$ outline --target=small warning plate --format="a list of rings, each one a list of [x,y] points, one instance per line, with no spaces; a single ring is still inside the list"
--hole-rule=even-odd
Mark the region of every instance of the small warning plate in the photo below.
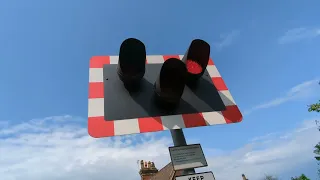
[[[180,176],[175,177],[175,180],[215,180],[213,173],[210,171],[211,172],[206,172],[198,173],[190,175],[186,175]]]

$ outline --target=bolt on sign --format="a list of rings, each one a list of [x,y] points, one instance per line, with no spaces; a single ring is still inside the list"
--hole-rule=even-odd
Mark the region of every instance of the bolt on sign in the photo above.
[[[118,56],[94,56],[90,59],[89,78],[88,113],[88,131],[91,136],[97,138],[139,133],[161,131],[171,129],[176,129],[209,126],[219,124],[237,123],[242,121],[242,115],[229,91],[216,66],[210,57],[210,45],[205,41],[198,39],[193,40],[184,55],[146,55],[146,48],[143,42],[137,39],[129,38],[121,44]]]
[[[203,167],[208,166],[207,162],[200,144],[193,144],[189,145],[177,146],[169,147],[169,151],[173,168],[175,171],[180,170],[194,168]]]

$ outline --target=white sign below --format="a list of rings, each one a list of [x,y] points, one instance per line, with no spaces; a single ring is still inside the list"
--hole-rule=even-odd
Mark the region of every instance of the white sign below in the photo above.
[[[214,176],[212,172],[202,172],[204,173],[200,173],[189,175],[179,176],[175,177],[175,180],[215,180]]]
[[[169,147],[169,151],[171,159],[171,160],[174,170],[179,170],[192,168],[203,167],[207,166],[207,163],[205,158],[201,147],[200,144],[192,144],[194,145],[179,146],[173,147]]]

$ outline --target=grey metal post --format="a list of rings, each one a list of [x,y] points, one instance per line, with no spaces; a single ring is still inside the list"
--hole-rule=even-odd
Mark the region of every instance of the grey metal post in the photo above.
[[[185,137],[182,129],[172,129],[170,130],[172,138],[174,145],[175,146],[180,146],[187,145]],[[195,173],[195,169],[193,168],[189,169],[186,169],[182,171],[183,175],[193,174]]]

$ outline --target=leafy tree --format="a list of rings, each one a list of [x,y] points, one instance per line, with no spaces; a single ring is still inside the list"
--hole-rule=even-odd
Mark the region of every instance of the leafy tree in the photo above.
[[[315,147],[314,153],[318,155],[318,156],[315,157],[317,161],[320,161],[320,141]]]
[[[309,106],[308,111],[310,112],[314,111],[315,112],[320,112],[320,99],[319,102],[314,104],[309,105],[308,108]]]
[[[303,174],[301,176],[293,178],[292,176],[291,180],[311,180],[308,178]]]
[[[278,180],[278,178],[271,175],[266,175],[264,179],[262,180]]]
[[[314,153],[318,156],[315,156],[315,157],[317,161],[320,161],[320,145],[320,141],[315,147]],[[317,119],[316,122],[317,126],[319,122],[318,121]],[[318,127],[318,128],[320,132],[320,124]],[[319,177],[320,175],[320,168],[319,170]],[[320,164],[320,162],[319,162],[319,166]]]
[[[320,141],[315,147],[314,153],[318,156],[315,156],[315,157],[318,162],[319,167],[320,165]],[[318,175],[320,178],[320,167],[318,170]],[[319,126],[319,130],[320,132],[320,128]]]
[[[309,105],[308,111],[311,112],[320,112],[320,99],[319,102],[314,104]],[[315,157],[318,162],[318,165],[320,165],[320,141],[315,147],[314,153],[317,155]],[[320,178],[320,167],[318,170],[318,175]],[[320,126],[319,124],[318,129],[320,132]],[[316,124],[318,125],[318,120],[316,120]],[[320,85],[320,82],[319,83]]]
[[[319,102],[314,104],[309,105],[308,111],[310,112],[315,111],[316,112],[320,112],[320,99]],[[320,86],[320,81],[319,84]]]

